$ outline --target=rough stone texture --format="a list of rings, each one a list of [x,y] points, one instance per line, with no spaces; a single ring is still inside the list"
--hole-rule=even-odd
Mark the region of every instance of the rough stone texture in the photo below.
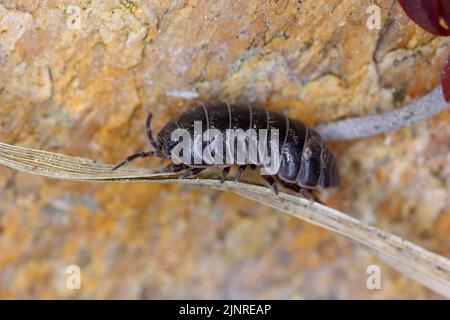
[[[430,37],[412,24],[394,1],[344,1],[316,0],[294,1],[75,1],[1,0],[0,5],[0,141],[114,162],[139,149],[148,148],[143,128],[146,107],[156,113],[155,128],[161,127],[171,116],[196,103],[222,100],[246,102],[276,110],[288,110],[291,117],[313,124],[391,109],[431,91],[439,82],[439,71],[449,46],[447,39]],[[15,172],[0,166],[0,298],[408,298],[434,298],[438,296],[389,269],[350,241],[231,194],[190,187],[155,185],[98,185],[52,181]],[[321,195],[330,205],[449,257],[450,253],[450,113],[445,112],[425,123],[388,135],[350,143],[331,144],[338,155],[343,184],[339,189]],[[383,271],[382,290],[372,292],[366,288],[366,267],[378,263]],[[82,291],[66,289],[66,266],[78,264],[82,271]],[[381,7],[382,30],[369,30],[366,26],[367,8],[375,3]],[[74,2],[81,10],[81,21],[77,20]],[[157,160],[136,165],[161,166]]]

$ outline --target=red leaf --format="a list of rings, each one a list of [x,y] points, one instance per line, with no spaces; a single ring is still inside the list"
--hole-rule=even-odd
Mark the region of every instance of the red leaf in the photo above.
[[[439,36],[450,36],[450,29],[441,25],[441,18],[450,26],[450,4],[449,0],[399,0],[399,2],[406,14],[423,29],[432,34]]]
[[[437,36],[450,36],[450,0],[399,0],[399,2],[406,14],[416,23],[425,30],[430,33]],[[441,80],[444,97],[446,101],[450,101],[450,53],[445,62],[441,75]],[[443,23],[444,21],[446,25],[444,27]]]
[[[450,54],[449,54],[444,64],[443,71],[442,69],[441,76],[441,81],[443,90],[443,94],[446,101],[448,102],[450,99]]]
[[[450,29],[450,1],[446,0],[441,0],[442,14],[443,17],[447,25],[447,28]]]

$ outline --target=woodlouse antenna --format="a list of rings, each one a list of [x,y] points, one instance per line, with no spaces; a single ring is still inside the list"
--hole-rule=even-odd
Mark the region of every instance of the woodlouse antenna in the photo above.
[[[151,111],[149,110],[147,110],[147,117],[145,125],[148,139],[149,139],[150,143],[155,150],[161,150],[161,147],[154,138],[153,136],[151,124],[152,119],[153,115]]]

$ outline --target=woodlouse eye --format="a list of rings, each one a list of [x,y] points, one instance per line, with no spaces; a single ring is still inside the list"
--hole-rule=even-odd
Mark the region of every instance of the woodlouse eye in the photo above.
[[[450,1],[446,0],[399,0],[399,2],[406,14],[417,24],[425,30],[430,33],[437,36],[450,36]],[[445,100],[450,102],[450,54],[445,62],[441,75],[441,81]]]

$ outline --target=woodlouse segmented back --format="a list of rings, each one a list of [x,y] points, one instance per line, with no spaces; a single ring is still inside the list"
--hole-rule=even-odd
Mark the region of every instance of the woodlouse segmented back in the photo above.
[[[183,113],[177,118],[166,124],[154,140],[150,124],[151,116],[150,113],[146,124],[148,137],[155,151],[141,152],[130,156],[115,168],[115,169],[139,157],[157,156],[174,161],[173,152],[176,146],[182,142],[173,139],[172,134],[177,130],[185,130],[195,141],[196,121],[202,124],[202,133],[209,132],[213,129],[225,136],[232,130],[239,130],[246,132],[252,129],[256,132],[266,130],[267,136],[276,131],[279,133],[276,140],[261,140],[260,136],[256,135],[255,142],[262,145],[264,150],[270,150],[275,141],[279,146],[278,153],[280,161],[277,172],[271,175],[263,175],[263,177],[277,193],[276,178],[284,185],[297,191],[301,189],[328,188],[339,186],[339,177],[335,157],[316,131],[300,122],[289,118],[281,114],[243,104],[231,104],[221,103],[216,105],[206,106],[202,105],[189,110]],[[209,167],[217,166],[224,167],[221,178],[222,183],[226,178],[232,165],[239,164],[239,168],[236,177],[237,181],[249,165],[256,167],[247,156],[243,164],[235,161],[228,163],[209,161],[202,159],[200,163],[194,162],[195,157],[198,157],[199,149],[197,143],[197,148],[192,145],[183,156],[187,160],[181,163],[172,163],[161,171],[166,172],[183,172],[185,177],[194,176]],[[226,151],[228,146],[225,139],[219,143],[224,143],[222,160],[226,158]],[[251,143],[247,140],[245,145],[247,154],[250,154]],[[202,151],[208,145],[208,141],[201,141],[200,146]],[[237,159],[237,152],[241,149],[233,148],[233,159]]]

